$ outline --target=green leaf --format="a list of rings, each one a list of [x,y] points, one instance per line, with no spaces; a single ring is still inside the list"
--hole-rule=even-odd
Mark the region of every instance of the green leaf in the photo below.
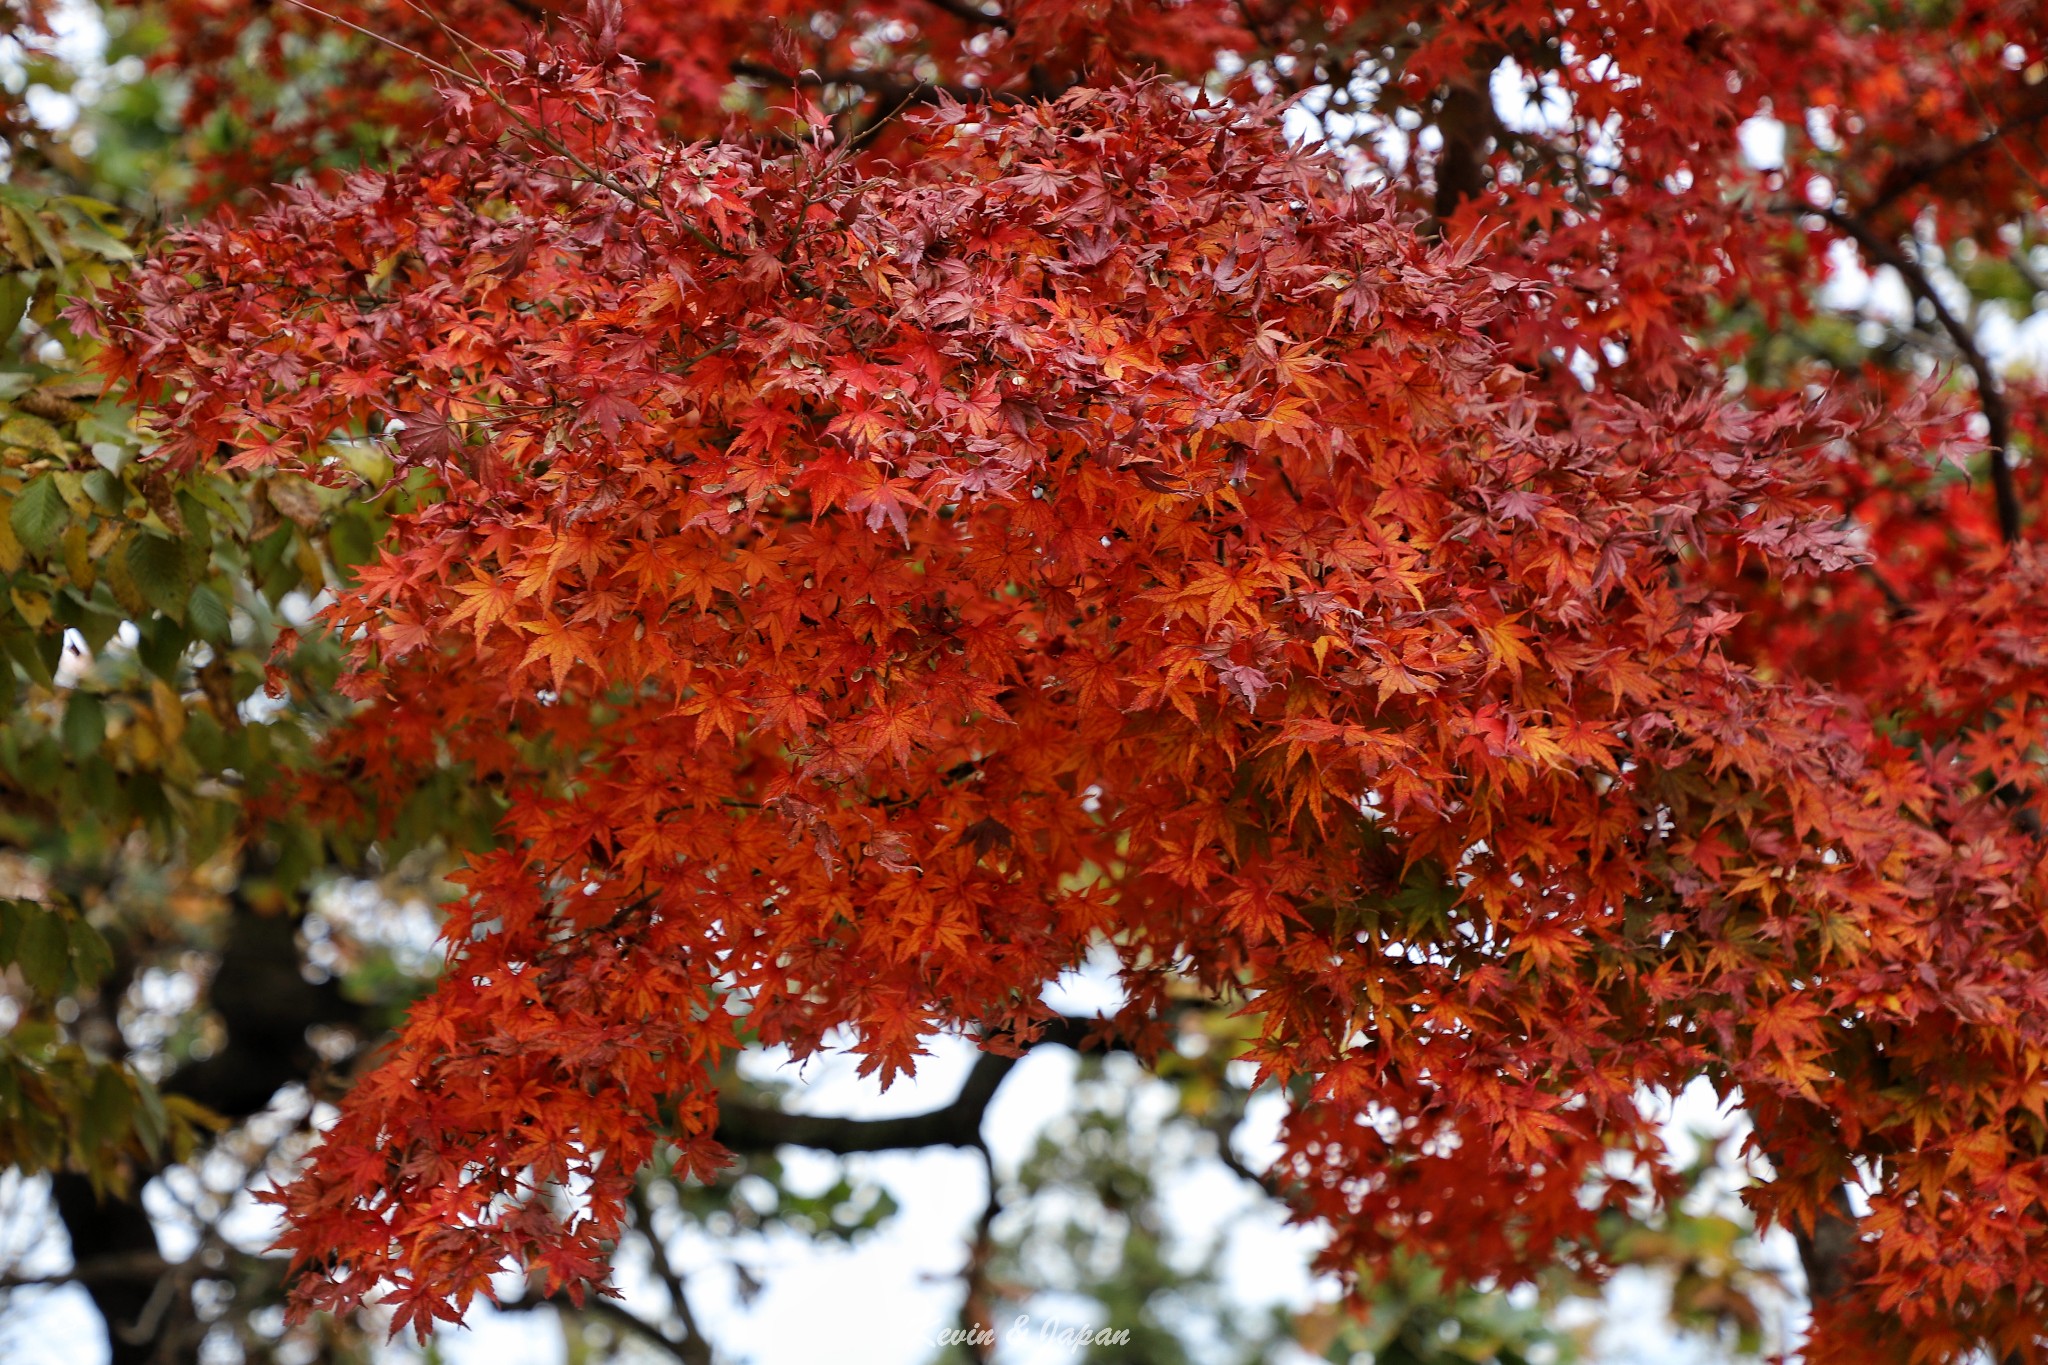
[[[77,223],[66,230],[66,238],[69,245],[77,249],[89,251],[105,259],[116,261],[132,260],[135,254],[132,248],[98,227]]]
[[[10,524],[19,542],[40,554],[54,543],[71,515],[54,478],[46,474],[31,481],[16,498],[10,513]]]
[[[102,468],[89,471],[82,480],[82,488],[97,506],[108,511],[119,512],[125,508],[128,501],[126,487],[118,477]]]
[[[41,418],[25,414],[15,414],[0,421],[0,443],[37,451],[55,458],[65,458],[66,446],[63,436],[55,426]]]
[[[81,1125],[81,1144],[89,1150],[108,1147],[126,1137],[131,1127],[133,1098],[123,1071],[118,1066],[108,1065],[99,1069],[84,1108]]]
[[[231,623],[229,609],[213,588],[204,583],[193,588],[186,604],[186,617],[189,628],[199,638],[218,644],[229,642]]]
[[[160,616],[137,622],[139,634],[137,653],[144,666],[167,682],[179,685],[185,651],[191,642],[180,622]]]
[[[120,608],[139,624],[149,611],[149,604],[136,585],[125,553],[108,554],[99,565],[104,584]]]
[[[38,637],[29,631],[9,628],[10,623],[0,614],[0,649],[19,664],[32,681],[49,687],[55,681],[37,650]]]
[[[31,988],[44,997],[54,997],[63,991],[70,979],[70,948],[65,925],[61,916],[43,907],[34,907],[34,912],[23,925],[17,940],[15,961]]]
[[[74,691],[65,710],[61,731],[65,747],[74,759],[84,760],[98,753],[106,737],[106,718],[104,706],[97,696],[83,691]]]
[[[247,535],[251,525],[251,519],[246,500],[241,490],[233,488],[217,477],[197,478],[186,485],[180,494],[181,499],[190,499],[217,516],[237,535]]]
[[[109,600],[110,594],[102,592],[91,595],[82,594],[75,587],[66,591],[76,597],[82,608],[76,612],[76,619],[66,623],[78,630],[93,654],[97,656],[125,619],[118,606]]]
[[[81,916],[71,916],[66,925],[72,963],[80,986],[95,985],[112,971],[115,964],[113,952],[104,936]]]
[[[29,631],[7,628],[6,618],[0,615],[0,648],[17,661],[32,680],[46,687],[54,685],[52,662],[43,655],[41,642],[48,638],[56,638],[60,649],[62,644],[61,636],[41,635]]]
[[[50,476],[60,495],[75,518],[86,519],[92,517],[94,510],[92,503],[83,486],[83,475],[65,470],[53,472]]]
[[[211,550],[213,535],[210,516],[206,506],[190,488],[180,488],[175,495],[175,501],[186,524],[186,536],[181,545],[189,567],[196,573],[205,562]]]
[[[32,291],[17,272],[0,273],[0,344],[11,339],[18,327],[32,297]]]
[[[19,936],[29,917],[40,912],[32,903],[13,900],[0,901],[0,963],[12,962],[16,959]]]
[[[171,1124],[162,1096],[146,1076],[134,1073],[133,1080],[139,1104],[134,1115],[134,1129],[152,1160],[159,1159],[164,1141],[169,1136]]]
[[[189,591],[184,552],[176,541],[147,532],[135,536],[127,549],[126,562],[132,580],[144,599],[159,611],[182,625]]]
[[[335,518],[329,530],[328,542],[336,567],[345,572],[369,561],[375,554],[375,534],[366,517],[362,512],[353,509]]]

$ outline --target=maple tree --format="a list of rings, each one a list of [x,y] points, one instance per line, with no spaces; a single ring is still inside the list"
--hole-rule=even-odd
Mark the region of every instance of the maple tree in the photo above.
[[[2040,631],[2023,475],[2039,429],[2032,381],[1999,371],[1939,276],[2031,297],[2048,49],[2034,6],[976,5],[642,5],[565,26],[538,5],[167,8],[222,215],[184,228],[71,317],[151,411],[152,468],[344,505],[351,476],[376,486],[383,551],[334,585],[355,710],[323,733],[318,770],[267,787],[256,818],[400,839],[432,774],[461,771],[505,811],[496,847],[476,846],[445,933],[451,966],[286,1198],[302,1305],[344,1306],[389,1289],[405,1323],[457,1316],[507,1261],[536,1267],[551,1291],[593,1279],[657,1147],[702,1178],[723,1158],[712,1068],[748,1040],[815,1051],[840,1027],[884,1079],[949,1027],[1013,1052],[1055,1027],[1037,989],[1105,940],[1121,958],[1130,1003],[1101,1033],[1149,1052],[1179,993],[1249,1004],[1263,1031],[1251,1055],[1299,1094],[1276,1177],[1332,1230],[1328,1264],[1370,1278],[1419,1253],[1473,1281],[1599,1258],[1602,1212],[1679,1186],[1637,1095],[1704,1076],[1746,1105],[1773,1171],[1748,1197],[1800,1233],[1816,1304],[1813,1359],[2041,1357]],[[1816,303],[1844,248],[1895,274],[1925,324],[1906,339],[1967,381],[1938,396],[1911,354],[1829,334]],[[9,490],[25,553],[48,568],[78,507],[56,467]],[[421,110],[439,120],[388,169],[348,166]],[[1765,115],[1790,129],[1781,165],[1751,166],[1740,130]],[[201,584],[143,572],[144,606],[190,617]],[[1283,138],[1277,93],[1328,145],[1309,152]],[[287,636],[272,687],[307,697]]]

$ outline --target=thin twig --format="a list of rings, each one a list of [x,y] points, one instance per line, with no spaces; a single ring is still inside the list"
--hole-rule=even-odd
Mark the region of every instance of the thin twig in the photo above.
[[[592,1314],[625,1329],[664,1351],[684,1365],[703,1365],[703,1359],[691,1352],[691,1343],[678,1343],[651,1324],[608,1298],[594,1297],[577,1306],[565,1292],[497,1303],[494,1308],[502,1312],[532,1312],[544,1307]]]
[[[708,1340],[699,1327],[689,1303],[684,1282],[668,1255],[666,1245],[655,1230],[652,1209],[642,1188],[636,1185],[629,1196],[629,1204],[649,1244],[652,1263],[669,1296],[684,1330],[686,1351],[695,1348],[686,1358],[694,1365],[711,1365],[712,1355]]]
[[[991,1153],[984,1142],[975,1144],[982,1159],[987,1185],[986,1197],[962,1273],[965,1287],[960,1313],[961,1335],[977,1362],[985,1365],[994,1359],[994,1341],[984,1328],[994,1319],[993,1305],[990,1301],[988,1271],[995,1249],[993,1226],[1002,1209],[1000,1184]]]
[[[321,9],[303,0],[284,0],[285,4],[346,28],[412,58],[460,83],[480,87],[484,84],[478,78],[468,75],[437,61],[426,54],[368,28]]]

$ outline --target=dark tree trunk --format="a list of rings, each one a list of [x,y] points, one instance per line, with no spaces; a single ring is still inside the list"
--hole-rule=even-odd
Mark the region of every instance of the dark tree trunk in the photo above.
[[[266,1107],[282,1086],[311,1078],[319,1062],[305,1035],[314,1024],[361,1025],[362,1009],[344,998],[335,983],[311,984],[303,978],[294,915],[259,913],[236,898],[208,1001],[224,1025],[224,1041],[217,1054],[182,1068],[165,1081],[164,1091],[189,1097],[229,1121],[243,1120]],[[187,1283],[163,1284],[162,1274],[145,1268],[159,1253],[154,1228],[139,1201],[141,1187],[153,1172],[138,1170],[131,1199],[99,1198],[83,1175],[59,1174],[53,1183],[56,1210],[68,1233],[75,1266],[96,1268],[84,1285],[105,1321],[112,1365],[193,1365],[205,1329],[193,1316]]]
[[[110,1196],[102,1200],[85,1176],[63,1171],[52,1182],[53,1201],[69,1235],[74,1263],[81,1267],[110,1262],[125,1262],[159,1254],[152,1222],[139,1204]],[[148,1365],[158,1358],[157,1345],[189,1327],[190,1305],[183,1294],[165,1296],[174,1301],[156,1302],[158,1278],[144,1272],[89,1277],[83,1284],[105,1322],[112,1365]],[[196,1358],[196,1344],[184,1358]]]
[[[1794,1232],[1807,1282],[1809,1299],[1815,1306],[1839,1299],[1848,1287],[1847,1263],[1857,1244],[1856,1221],[1845,1190],[1837,1190],[1834,1201],[1835,1207],[1820,1217],[1811,1233]]]

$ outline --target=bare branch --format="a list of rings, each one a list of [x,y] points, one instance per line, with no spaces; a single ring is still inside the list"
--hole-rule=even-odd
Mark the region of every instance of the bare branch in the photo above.
[[[2001,537],[2007,544],[2016,543],[2022,535],[2022,512],[2010,459],[2011,419],[1998,376],[1968,327],[1952,313],[1919,263],[1895,243],[1869,226],[1862,218],[1835,209],[1794,206],[1788,212],[1815,213],[1857,244],[1873,262],[1894,268],[1914,298],[1925,303],[1974,376],[1981,410],[1989,429],[1990,474]]]
[[[679,1343],[653,1325],[609,1298],[591,1297],[579,1306],[565,1293],[500,1302],[494,1306],[501,1312],[531,1312],[547,1306],[562,1311],[586,1313],[603,1319],[630,1332],[664,1351],[683,1365],[703,1365],[709,1358],[708,1354],[699,1354],[704,1348],[701,1337]]]
[[[969,1148],[980,1145],[982,1120],[990,1100],[1018,1059],[985,1053],[978,1057],[959,1095],[949,1105],[924,1113],[889,1119],[860,1119],[794,1114],[766,1106],[722,1101],[716,1137],[721,1144],[736,1152],[768,1152],[786,1144],[841,1154],[946,1146]]]
[[[152,1252],[99,1257],[80,1263],[69,1270],[42,1275],[0,1275],[0,1291],[24,1288],[156,1279],[177,1266]]]
[[[787,1144],[843,1154],[944,1146],[975,1148],[982,1146],[981,1126],[987,1107],[1019,1058],[987,1051],[979,1056],[955,1100],[937,1110],[890,1119],[862,1119],[794,1114],[772,1107],[727,1100],[722,1102],[716,1140],[733,1151],[763,1153]],[[1110,1020],[1068,1018],[1051,1022],[1031,1046],[1059,1045],[1090,1052],[1122,1050],[1126,1045],[1109,1038]]]
[[[692,1365],[711,1365],[712,1355],[708,1341],[699,1327],[689,1303],[682,1278],[668,1255],[666,1245],[654,1227],[653,1212],[642,1187],[636,1185],[629,1196],[629,1203],[635,1218],[649,1243],[652,1263],[667,1292],[683,1326],[685,1335],[681,1356]]]
[[[2032,127],[2048,119],[2048,101],[2044,101],[2038,108],[1991,130],[1943,155],[1925,160],[1901,162],[1886,176],[1864,212],[1873,215],[1917,188],[1994,148],[2003,149],[2023,175],[2032,180],[2033,174],[2014,158],[2005,140],[2012,134]]]
[[[962,1335],[976,1361],[985,1365],[994,1358],[994,1344],[980,1328],[993,1321],[995,1315],[988,1270],[995,1253],[993,1226],[1002,1209],[1001,1190],[992,1155],[983,1144],[980,1149],[987,1187],[986,1197],[962,1272],[965,1288],[959,1318]]]

